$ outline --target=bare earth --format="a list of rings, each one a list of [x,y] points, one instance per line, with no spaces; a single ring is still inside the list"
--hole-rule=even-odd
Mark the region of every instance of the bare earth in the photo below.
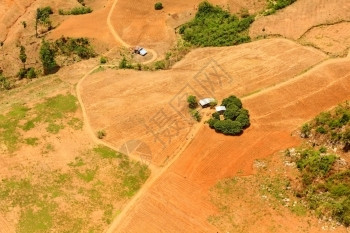
[[[303,35],[303,37],[299,39],[301,43],[310,44],[333,56],[345,56],[348,54],[348,50],[350,46],[350,22],[342,22],[337,24],[331,25],[326,25],[313,28]]]
[[[346,20],[350,20],[350,2],[346,0],[331,1],[329,0],[298,0],[290,6],[280,11],[275,14],[257,19],[252,25],[250,29],[250,36],[254,38],[258,36],[271,35],[280,35],[288,38],[295,39],[299,38],[312,27],[323,24],[330,24]]]

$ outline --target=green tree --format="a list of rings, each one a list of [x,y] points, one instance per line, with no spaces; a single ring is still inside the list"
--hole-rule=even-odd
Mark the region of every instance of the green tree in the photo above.
[[[306,123],[302,126],[301,131],[301,137],[306,138],[308,138],[310,136],[311,132],[311,128],[310,124]]]
[[[228,120],[225,120],[221,121],[217,121],[214,125],[215,130],[216,130],[225,134],[232,135],[237,135],[241,133],[243,129],[243,127],[240,122],[236,121]]]
[[[55,51],[51,48],[50,43],[44,40],[43,41],[40,50],[40,57],[44,70],[44,74],[46,74],[50,73],[55,69],[58,67],[57,64],[55,60]]]
[[[197,107],[197,100],[196,96],[190,95],[189,97],[188,95],[187,101],[190,108],[193,109]]]
[[[36,14],[35,23],[36,37],[38,37],[38,24],[44,25],[48,27],[49,31],[50,30],[52,26],[51,24],[51,20],[49,18],[50,14],[54,13],[53,12],[51,8],[52,7],[46,7],[42,8],[38,8]]]
[[[24,67],[23,67],[25,70],[25,65],[27,58],[25,47],[21,45],[20,47],[20,51],[19,58],[23,64]]]
[[[161,2],[157,2],[157,4],[156,2],[154,6],[155,10],[159,10],[163,9],[163,6]]]

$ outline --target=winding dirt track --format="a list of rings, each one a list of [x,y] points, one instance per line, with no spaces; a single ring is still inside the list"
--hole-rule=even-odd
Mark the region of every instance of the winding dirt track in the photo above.
[[[111,21],[111,17],[114,11],[115,7],[118,2],[118,0],[115,0],[112,5],[110,10],[108,14],[107,20],[107,24],[109,29],[115,40],[123,46],[127,48],[131,48],[134,47],[130,45],[123,41],[115,30],[113,25]],[[147,64],[151,63],[157,59],[157,54],[153,49],[147,48],[147,51],[152,54],[152,58],[150,60],[143,62],[143,64]]]

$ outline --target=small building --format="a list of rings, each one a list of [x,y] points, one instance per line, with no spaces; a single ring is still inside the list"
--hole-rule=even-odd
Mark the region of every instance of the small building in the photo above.
[[[225,111],[226,111],[226,107],[224,106],[216,106],[215,109],[217,112],[222,113]]]
[[[205,108],[203,107],[208,107],[211,102],[215,102],[215,99],[213,98],[203,98],[205,99],[201,99],[199,102],[199,103],[201,106],[201,107]]]

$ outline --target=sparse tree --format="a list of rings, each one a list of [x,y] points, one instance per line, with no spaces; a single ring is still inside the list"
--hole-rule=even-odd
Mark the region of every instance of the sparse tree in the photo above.
[[[157,2],[157,4],[156,2],[154,6],[155,10],[159,10],[163,9],[163,6],[161,2]]]
[[[38,8],[36,14],[35,28],[36,32],[36,37],[38,37],[38,24],[46,25],[50,31],[51,27],[51,22],[49,18],[49,15],[53,13],[51,7],[45,7],[43,8]]]
[[[23,69],[25,69],[25,65],[27,58],[25,47],[21,45],[20,47],[20,51],[19,58],[23,64]]]

